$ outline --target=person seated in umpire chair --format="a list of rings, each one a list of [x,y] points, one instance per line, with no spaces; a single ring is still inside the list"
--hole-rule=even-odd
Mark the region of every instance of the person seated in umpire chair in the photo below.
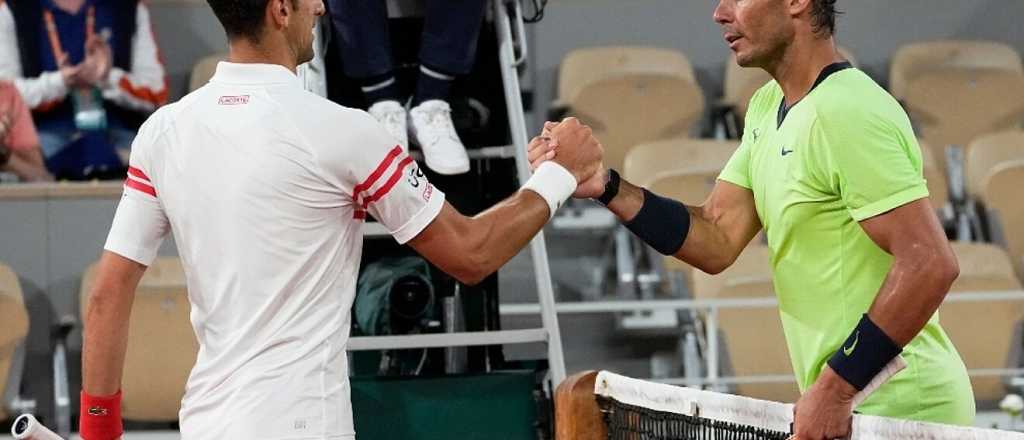
[[[402,147],[408,149],[410,141],[422,149],[426,165],[437,174],[456,175],[469,172],[470,164],[466,149],[455,129],[449,97],[453,81],[456,77],[470,73],[473,67],[487,0],[426,0],[424,22],[419,53],[419,67],[411,97],[405,95],[397,79],[388,25],[387,1],[383,0],[327,0],[336,42],[341,56],[345,75],[357,81],[368,105],[368,112],[380,121]]]

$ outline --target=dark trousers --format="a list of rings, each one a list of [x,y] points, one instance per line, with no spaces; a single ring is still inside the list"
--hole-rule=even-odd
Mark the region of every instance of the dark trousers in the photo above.
[[[381,75],[394,70],[389,32],[386,0],[328,0],[331,17],[346,75],[355,79],[363,79]],[[488,0],[425,0],[426,12],[419,58],[421,63],[448,74],[460,75],[469,73],[473,66],[478,38]]]

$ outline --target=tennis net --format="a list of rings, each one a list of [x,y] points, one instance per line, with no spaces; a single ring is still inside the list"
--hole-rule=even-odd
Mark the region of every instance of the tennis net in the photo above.
[[[607,372],[596,373],[591,390],[598,415],[608,439],[621,440],[785,440],[790,437],[793,405],[668,385],[629,378]],[[1023,440],[1024,434],[1012,432],[924,423],[861,415],[855,415],[851,440],[964,440]],[[591,438],[601,437],[588,430]]]

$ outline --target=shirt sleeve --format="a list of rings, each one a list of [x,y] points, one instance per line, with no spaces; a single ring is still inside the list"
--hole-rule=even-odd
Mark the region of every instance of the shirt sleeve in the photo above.
[[[39,139],[29,110],[17,91],[13,86],[9,87],[3,86],[0,89],[12,95],[6,100],[11,105],[6,109],[11,119],[11,127],[6,139],[5,144],[14,151],[26,151],[35,149],[39,147]]]
[[[856,111],[836,115],[836,121],[820,116],[812,123],[809,142],[817,152],[818,160],[810,160],[808,164],[813,175],[833,192],[838,193],[855,221],[859,222],[879,215],[929,195],[923,173],[923,164],[920,148],[910,128],[908,118],[882,117],[860,114]]]
[[[767,85],[758,90],[752,97],[745,117],[743,133],[740,146],[727,163],[717,179],[729,182],[747,189],[752,189],[752,184],[750,176],[750,158],[752,145],[758,137],[750,133],[756,129],[760,111],[758,104],[762,101]]]
[[[364,112],[351,111],[357,122],[350,138],[344,142],[348,145],[332,149],[324,156],[322,165],[330,178],[337,181],[352,200],[355,220],[363,220],[368,213],[383,224],[399,244],[404,244],[419,234],[440,212],[444,204],[444,194],[430,183],[415,160],[404,151],[375,119]]]
[[[750,145],[753,141],[748,141],[748,136],[744,135],[744,139],[739,147],[733,154],[719,175],[717,179],[729,182],[747,189],[752,189],[750,178]]]
[[[129,167],[121,200],[117,208],[109,234],[104,248],[119,255],[147,266],[156,258],[160,245],[170,229],[170,224],[158,196],[157,187],[151,178],[145,152],[149,146],[144,126],[133,144]]]

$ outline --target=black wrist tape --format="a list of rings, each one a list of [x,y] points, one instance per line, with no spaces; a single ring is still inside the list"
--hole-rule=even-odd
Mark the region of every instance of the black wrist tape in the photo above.
[[[864,314],[857,326],[844,343],[828,361],[828,365],[839,375],[859,391],[864,389],[879,372],[894,358],[902,352],[902,348],[897,345],[885,332],[869,319],[868,315]]]
[[[687,237],[690,226],[690,215],[685,205],[677,201],[659,196],[643,188],[644,201],[640,210],[634,218],[624,225],[642,240],[663,255],[674,255],[683,245]]]

